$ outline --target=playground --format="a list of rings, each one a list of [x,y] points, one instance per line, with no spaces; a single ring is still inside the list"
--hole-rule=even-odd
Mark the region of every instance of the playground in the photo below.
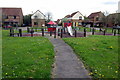
[[[49,78],[47,79],[54,78],[117,78],[118,72],[118,63],[117,58],[118,56],[117,51],[118,49],[117,42],[119,35],[119,29],[105,28],[98,28],[92,27],[88,28],[84,27],[78,27],[80,28],[73,27],[68,23],[66,27],[58,26],[53,22],[53,23],[46,27],[42,27],[38,28],[34,27],[29,27],[11,28],[7,30],[3,30],[3,71],[3,78],[33,78]],[[12,63],[8,61],[11,59]]]

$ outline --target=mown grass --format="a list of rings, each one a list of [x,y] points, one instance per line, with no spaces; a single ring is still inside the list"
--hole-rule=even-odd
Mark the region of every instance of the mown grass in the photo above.
[[[41,37],[9,37],[9,32],[8,30],[4,30],[3,32],[3,36],[2,51],[3,49],[2,56],[2,77],[5,78],[46,78],[50,79],[51,75],[51,71],[52,67],[51,66],[54,60],[54,52],[52,44],[51,44],[47,38]]]
[[[2,77],[2,29],[0,27],[0,80]]]
[[[83,62],[84,63],[86,68],[90,71],[89,75],[93,76],[95,78],[118,78],[118,37],[116,36],[105,36],[99,35],[95,35],[93,36],[92,36],[84,38],[64,38],[63,40],[71,46],[75,52]]]

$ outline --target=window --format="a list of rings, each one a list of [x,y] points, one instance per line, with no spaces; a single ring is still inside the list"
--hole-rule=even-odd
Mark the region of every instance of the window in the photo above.
[[[37,15],[35,15],[34,18],[37,19]]]
[[[99,17],[98,18],[97,16],[96,21],[99,21]]]
[[[79,20],[82,20],[82,17],[80,15]]]
[[[16,19],[16,16],[14,16],[14,19]]]
[[[34,22],[34,25],[38,25],[38,23],[36,22]]]

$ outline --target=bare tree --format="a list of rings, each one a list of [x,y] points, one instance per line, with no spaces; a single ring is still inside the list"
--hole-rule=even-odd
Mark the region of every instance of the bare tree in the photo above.
[[[104,16],[102,18],[102,20],[105,26],[107,26],[108,21],[108,17],[109,13],[110,12],[107,11],[103,12]]]
[[[52,13],[48,12],[46,14],[46,22],[47,22],[51,21],[52,17]]]

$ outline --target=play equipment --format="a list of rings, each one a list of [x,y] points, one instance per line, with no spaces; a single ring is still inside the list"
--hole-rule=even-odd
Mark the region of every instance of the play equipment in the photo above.
[[[49,22],[47,28],[48,26],[48,32],[53,31],[57,30],[56,29],[56,25],[58,25],[53,21],[51,21]]]
[[[66,27],[68,31],[68,32],[72,37],[73,35],[73,33],[71,25],[73,24],[70,23],[64,23],[64,27]]]

